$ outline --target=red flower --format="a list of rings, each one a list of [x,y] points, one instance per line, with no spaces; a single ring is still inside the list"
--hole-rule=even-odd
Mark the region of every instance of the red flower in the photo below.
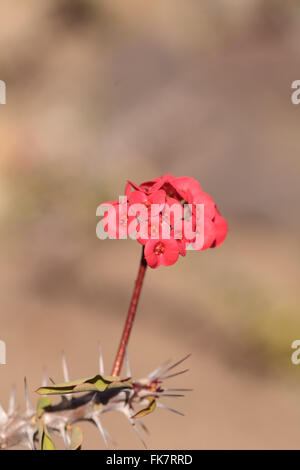
[[[163,240],[151,240],[153,239],[147,241],[144,252],[146,260],[148,264],[151,268],[156,268],[161,265],[168,266],[174,264],[177,260],[179,256],[179,248],[177,243],[175,239]]]
[[[130,235],[137,233],[137,240],[145,246],[144,250],[146,259],[150,267],[155,268],[161,265],[170,265],[175,263],[180,255],[185,256],[187,248],[199,251],[219,246],[225,239],[228,231],[227,222],[221,215],[215,203],[209,194],[205,193],[196,179],[184,176],[176,178],[172,175],[165,175],[138,185],[132,182],[128,182],[125,189],[125,203],[121,208],[121,203],[114,201],[111,207],[105,214],[103,219],[104,229],[112,236],[116,238],[124,237],[124,233]],[[117,228],[113,224],[118,224]]]
[[[149,211],[153,207],[152,215],[156,215],[163,210],[166,199],[166,195],[165,191],[161,190],[155,191],[148,195],[144,192],[140,190],[135,190],[128,195],[128,200],[130,204],[144,204]]]

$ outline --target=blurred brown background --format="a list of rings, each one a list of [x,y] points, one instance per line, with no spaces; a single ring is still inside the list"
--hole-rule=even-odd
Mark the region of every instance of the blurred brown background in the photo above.
[[[99,241],[95,236],[97,204],[122,194],[127,178],[138,183],[165,173],[196,177],[217,202],[231,229],[227,241],[220,248],[202,253],[191,253],[171,268],[149,269],[129,349],[134,375],[139,378],[171,356],[175,361],[191,351],[190,373],[173,380],[172,386],[194,387],[193,393],[175,403],[165,402],[186,413],[184,419],[161,410],[144,419],[152,434],[146,439],[150,448],[198,449],[236,448],[300,448],[300,367],[291,365],[291,341],[300,338],[299,247],[300,106],[291,105],[291,82],[300,78],[300,9],[298,0],[164,0],[151,2],[112,0],[1,0],[0,13],[0,78],[7,83],[7,105],[0,105],[0,223],[1,253],[0,338],[7,343],[7,366],[0,366],[0,403],[7,403],[10,385],[16,383],[21,407],[25,406],[21,385],[26,374],[32,391],[40,385],[42,367],[46,365],[49,376],[61,382],[60,354],[63,348],[68,356],[72,379],[97,373],[97,343],[101,340],[109,373],[118,343],[140,256],[140,247],[133,241]],[[121,448],[140,448],[140,443],[121,414],[103,416],[103,422]],[[102,440],[92,425],[85,425],[85,448],[103,448]]]

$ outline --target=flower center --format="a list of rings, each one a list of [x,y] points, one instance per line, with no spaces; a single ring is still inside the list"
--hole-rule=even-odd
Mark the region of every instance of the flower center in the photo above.
[[[162,242],[158,242],[155,246],[154,248],[154,252],[156,255],[160,255],[164,253],[165,249],[165,247],[163,243]]]

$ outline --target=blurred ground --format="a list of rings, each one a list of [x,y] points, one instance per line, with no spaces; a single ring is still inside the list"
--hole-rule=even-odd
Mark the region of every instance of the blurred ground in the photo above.
[[[191,253],[173,267],[149,270],[129,350],[134,374],[140,377],[171,356],[174,360],[191,351],[190,373],[174,380],[174,385],[193,387],[194,392],[172,405],[186,413],[185,419],[160,410],[144,420],[152,432],[147,441],[151,448],[275,448],[299,448],[300,423],[299,387],[300,370],[290,362],[292,340],[300,338],[299,243],[300,107],[290,104],[291,82],[299,78],[299,7],[297,1],[240,0],[191,1],[167,0],[150,6],[138,1],[31,1],[2,0],[0,10],[0,78],[7,83],[7,105],[0,107],[0,223],[1,255],[0,338],[7,342],[7,366],[1,366],[0,403],[7,401],[11,383],[17,383],[20,398],[24,374],[34,391],[40,384],[42,366],[47,365],[49,376],[61,381],[60,352],[64,348],[69,359],[72,378],[93,374],[97,369],[97,342],[101,340],[109,373],[126,313],[140,255],[138,246],[132,241],[98,241],[95,235],[97,203],[113,199],[122,193],[127,178],[140,182],[165,173],[196,177],[217,202],[231,229],[224,246],[204,253]],[[122,416],[105,416],[103,421],[118,443],[118,448],[140,447]],[[86,425],[85,448],[103,448],[96,430]]]

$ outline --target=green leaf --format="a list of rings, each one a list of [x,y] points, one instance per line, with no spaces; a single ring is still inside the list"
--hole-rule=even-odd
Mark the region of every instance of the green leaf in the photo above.
[[[133,417],[134,418],[141,418],[151,413],[155,410],[156,406],[156,399],[151,399],[153,398],[149,397],[150,398],[150,402],[148,406],[148,407],[145,408],[136,413]]]
[[[37,391],[38,394],[43,395],[55,395],[75,393],[83,392],[98,391],[105,391],[106,389],[117,388],[132,388],[131,379],[122,379],[118,377],[107,376],[103,377],[100,375],[96,375],[95,377],[89,378],[78,379],[78,380],[66,383],[63,383],[47,387],[40,387]]]
[[[47,430],[47,428],[45,424],[44,424],[42,420],[40,420],[39,425],[39,439],[40,449],[43,450],[56,450],[52,440],[51,439]]]
[[[70,449],[73,450],[80,450],[83,440],[83,434],[81,428],[78,426],[74,426],[72,429],[71,440],[71,444]]]
[[[45,397],[40,397],[38,401],[37,408],[38,418],[40,418],[41,417],[43,413],[46,408],[52,405],[51,401],[49,398]]]

